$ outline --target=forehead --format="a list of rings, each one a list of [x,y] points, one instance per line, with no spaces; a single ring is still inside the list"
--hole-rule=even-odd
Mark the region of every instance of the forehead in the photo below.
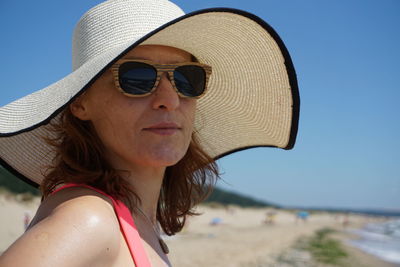
[[[143,45],[135,48],[131,50],[121,58],[126,59],[142,59],[160,63],[175,63],[182,62],[191,61],[192,55],[186,51],[173,47],[157,45]]]

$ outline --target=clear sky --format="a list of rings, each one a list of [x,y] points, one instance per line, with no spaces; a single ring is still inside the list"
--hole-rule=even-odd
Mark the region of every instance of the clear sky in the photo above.
[[[295,148],[289,151],[269,148],[250,149],[223,158],[219,162],[224,173],[219,185],[224,188],[283,205],[298,205],[367,208],[385,208],[400,209],[400,66],[400,0],[343,0],[331,1],[309,0],[174,0],[187,12],[210,7],[229,7],[242,9],[253,13],[265,20],[279,33],[291,54],[298,76],[301,99],[299,134]],[[76,1],[58,0],[26,1],[0,0],[0,10],[1,40],[0,44],[1,72],[0,106],[50,84],[67,75],[71,69],[71,36],[74,25],[85,11],[101,0],[84,0]]]

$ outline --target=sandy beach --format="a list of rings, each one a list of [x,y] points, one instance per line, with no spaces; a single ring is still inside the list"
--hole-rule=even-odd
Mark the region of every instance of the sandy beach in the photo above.
[[[189,218],[187,225],[181,233],[171,237],[164,236],[171,251],[169,257],[173,265],[178,267],[185,266],[247,266],[304,266],[302,265],[291,265],[282,261],[282,257],[291,253],[291,249],[299,238],[313,235],[316,230],[326,227],[341,230],[336,235],[338,239],[345,240],[352,237],[343,230],[343,216],[324,213],[312,214],[306,222],[296,220],[294,212],[277,210],[272,223],[265,223],[266,215],[269,209],[242,208],[237,207],[223,208],[224,207],[214,208],[207,206],[201,206],[197,208],[202,215]],[[17,201],[14,196],[0,194],[0,201],[0,254],[24,232],[24,217],[27,213],[33,216],[40,202],[39,197],[27,202]],[[351,247],[345,246],[350,255],[349,266],[380,266],[385,267],[394,266]],[[348,219],[347,229],[362,227],[367,222],[379,220],[375,218],[370,218],[365,216],[351,215]],[[298,261],[304,261],[307,267],[307,255],[303,256]],[[297,262],[296,255],[292,261]]]
[[[307,260],[307,255],[303,258],[296,259],[296,255],[292,255],[292,265],[281,261],[282,255],[290,253],[291,249],[299,238],[313,235],[315,231],[327,227],[338,230],[334,237],[343,241],[349,238],[354,238],[346,230],[362,227],[365,223],[380,220],[364,216],[352,215],[348,217],[348,224],[345,230],[343,224],[344,216],[325,213],[312,214],[306,222],[296,220],[294,213],[287,211],[277,211],[273,225],[264,223],[268,209],[239,208],[223,209],[215,209],[208,207],[202,206],[198,208],[203,215],[192,218],[183,232],[167,240],[171,250],[170,258],[174,266],[230,266],[234,267],[267,266],[311,266],[311,262]],[[349,246],[345,246],[350,258],[345,262],[352,266],[358,267],[365,266],[371,266],[388,267],[392,265]],[[218,217],[222,222],[218,225],[210,225],[213,219]],[[304,265],[297,265],[297,261],[303,261]]]

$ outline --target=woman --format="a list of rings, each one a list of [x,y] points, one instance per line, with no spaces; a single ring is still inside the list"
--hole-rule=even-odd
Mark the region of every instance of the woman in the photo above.
[[[0,266],[161,266],[170,265],[167,257],[168,249],[160,236],[160,228],[169,235],[179,232],[185,223],[185,217],[194,214],[192,208],[207,195],[218,174],[214,159],[238,150],[258,146],[272,146],[290,149],[294,145],[297,129],[299,103],[295,73],[289,56],[282,42],[273,30],[259,18],[239,10],[225,9],[207,9],[185,15],[177,6],[166,0],[109,0],[91,9],[81,19],[74,30],[73,51],[73,72],[59,82],[0,108],[0,153],[2,164],[26,181],[39,185],[43,194],[42,204],[28,229],[0,258]]]

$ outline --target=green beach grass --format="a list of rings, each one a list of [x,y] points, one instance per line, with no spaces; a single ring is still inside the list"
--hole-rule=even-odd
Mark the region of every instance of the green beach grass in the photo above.
[[[328,228],[324,228],[319,230],[309,239],[304,248],[305,250],[310,252],[315,260],[320,263],[327,264],[336,265],[340,266],[342,260],[348,256],[340,241],[336,240],[329,236],[335,232],[335,230]]]
[[[331,236],[337,232],[330,228],[324,228],[317,230],[311,237],[303,237],[297,240],[296,244],[291,248],[278,256],[277,261],[279,263],[283,266],[304,267],[319,266],[340,266],[342,267],[347,266],[349,256],[341,242]]]

